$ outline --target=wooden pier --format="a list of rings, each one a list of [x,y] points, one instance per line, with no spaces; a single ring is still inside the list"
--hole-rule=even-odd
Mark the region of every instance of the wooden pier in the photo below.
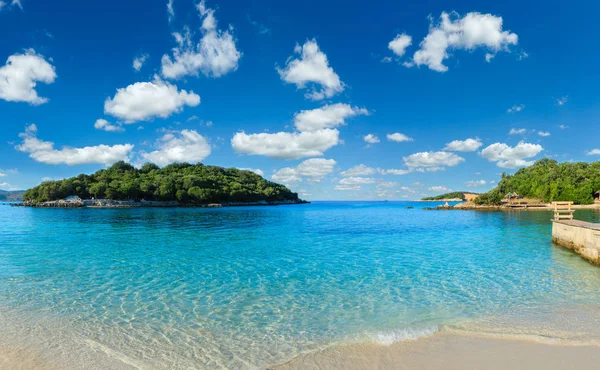
[[[597,265],[600,265],[600,223],[593,223],[573,219],[573,215],[572,202],[554,202],[555,210],[552,231],[552,241],[557,244],[572,250],[578,254],[583,258]]]

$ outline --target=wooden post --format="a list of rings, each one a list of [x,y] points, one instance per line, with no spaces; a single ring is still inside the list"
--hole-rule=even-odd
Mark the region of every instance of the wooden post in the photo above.
[[[573,206],[573,202],[553,202],[554,208],[554,220],[572,220],[573,218],[574,211],[572,207]]]

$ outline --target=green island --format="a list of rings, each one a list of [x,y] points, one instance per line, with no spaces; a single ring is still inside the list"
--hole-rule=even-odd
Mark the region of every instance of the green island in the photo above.
[[[467,201],[451,207],[447,206],[436,207],[436,209],[478,209],[528,207],[549,207],[551,202],[571,202],[580,207],[584,207],[592,205],[600,206],[600,162],[568,162],[560,163],[555,160],[544,158],[525,168],[521,168],[513,176],[503,172],[501,179],[495,188],[483,194],[477,194],[465,192],[454,192],[431,197],[423,198],[424,201],[445,201],[459,199]]]
[[[591,163],[583,162],[568,162],[560,163],[555,160],[544,158],[529,167],[520,169],[513,175],[503,174],[497,186],[489,192],[482,194],[473,201],[480,205],[499,205],[508,193],[517,193],[520,197],[538,200],[545,203],[557,201],[571,201],[579,205],[593,204],[597,193],[600,189],[600,161]]]
[[[166,205],[199,206],[211,204],[223,205],[246,204],[273,204],[306,203],[298,195],[283,185],[269,181],[251,171],[199,164],[180,163],[172,164],[161,168],[149,162],[138,169],[130,164],[122,161],[90,175],[82,174],[75,177],[57,181],[47,181],[25,192],[23,205],[38,206],[75,198],[77,205],[85,200],[106,200],[108,203],[94,203],[90,205],[123,205],[144,202],[148,205]]]

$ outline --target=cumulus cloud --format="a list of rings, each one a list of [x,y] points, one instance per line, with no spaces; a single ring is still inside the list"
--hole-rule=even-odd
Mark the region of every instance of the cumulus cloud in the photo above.
[[[446,193],[451,191],[452,189],[449,188],[444,186],[433,186],[428,188],[429,191],[436,192]]]
[[[437,24],[432,23],[428,34],[420,44],[420,49],[415,53],[411,63],[405,63],[406,66],[420,65],[426,65],[432,70],[445,73],[449,68],[442,63],[450,56],[448,50],[472,50],[482,47],[489,51],[485,56],[488,63],[499,51],[508,50],[509,45],[517,45],[519,36],[509,31],[503,31],[503,21],[502,17],[474,12],[468,13],[462,18],[456,13],[450,13],[442,12],[440,20]]]
[[[404,33],[402,34],[398,34],[393,40],[389,42],[388,47],[393,53],[399,57],[401,57],[405,54],[406,50],[412,43],[412,37]]]
[[[345,171],[341,172],[342,177],[343,176],[366,176],[374,174],[376,171],[375,169],[367,166],[363,164],[359,164],[359,165],[353,167]]]
[[[147,54],[143,54],[141,55],[133,58],[133,67],[136,72],[139,72],[148,58],[150,56]]]
[[[273,180],[279,182],[287,184],[291,183],[300,182],[304,180],[312,184],[320,182],[322,179],[333,171],[336,164],[336,161],[332,159],[313,158],[304,161],[295,167],[288,167],[278,170],[272,177]]]
[[[334,190],[343,191],[357,191],[361,190],[362,185],[373,184],[377,181],[373,178],[355,177],[348,177],[340,180],[338,184],[334,188]]]
[[[196,6],[202,20],[201,32],[202,36],[197,44],[193,40],[193,35],[190,30],[186,28],[183,34],[177,32],[173,34],[178,45],[172,49],[172,57],[165,54],[161,60],[161,73],[164,78],[175,79],[188,75],[197,76],[201,73],[209,77],[220,77],[238,68],[238,62],[242,55],[237,49],[234,38],[231,33],[231,28],[225,31],[217,29],[217,21],[214,15],[215,11],[206,7],[205,1],[201,0]]]
[[[414,139],[405,135],[401,133],[394,133],[390,134],[387,134],[387,138],[389,141],[400,142],[409,142],[414,141]]]
[[[543,137],[547,137],[551,135],[549,132],[545,131],[538,131],[538,135]]]
[[[363,137],[363,139],[366,143],[371,144],[379,143],[380,141],[380,139],[376,136],[373,134],[367,134],[367,135]]]
[[[171,132],[166,134],[158,140],[156,150],[148,153],[142,152],[140,156],[144,162],[151,162],[159,166],[164,166],[172,163],[181,162],[188,162],[193,163],[200,162],[210,155],[211,151],[211,147],[206,138],[199,134],[194,130],[183,130],[179,132]]]
[[[413,154],[403,158],[405,164],[410,168],[432,168],[439,171],[442,167],[453,167],[465,161],[463,160],[465,159],[453,153],[441,151],[439,152],[422,152]]]
[[[525,134],[527,130],[523,128],[515,129],[517,128],[512,128],[509,133],[509,135],[523,135]]]
[[[111,164],[121,160],[129,161],[129,156],[134,146],[130,144],[118,145],[110,146],[106,145],[90,146],[79,148],[64,147],[59,150],[55,149],[53,142],[44,141],[37,138],[37,126],[33,124],[27,127],[25,132],[19,135],[22,139],[22,143],[16,146],[16,149],[24,153],[28,153],[31,158],[38,162],[49,164],[65,164],[69,165],[92,164]]]
[[[156,78],[153,82],[138,82],[123,88],[118,89],[117,92],[113,98],[107,98],[104,105],[104,113],[124,120],[126,124],[140,121],[149,120],[156,117],[167,118],[172,114],[181,112],[184,106],[196,106],[200,104],[200,96],[191,91],[189,93],[185,90],[180,90],[175,86]]]
[[[119,125],[114,125],[104,119],[97,119],[94,125],[95,130],[96,129],[101,130],[109,132],[120,132],[125,131],[123,127]]]
[[[348,177],[340,180],[338,184],[348,186],[359,185],[372,184],[376,181],[374,178],[356,177]]]
[[[273,158],[282,159],[298,159],[308,157],[321,156],[328,149],[339,143],[339,131],[336,129],[323,129],[315,131],[287,133],[289,132],[249,134],[243,132],[239,132],[235,134],[231,141],[232,146],[236,152],[251,155],[261,155]]]
[[[300,89],[306,88],[308,84],[312,84],[311,91],[305,94],[305,97],[314,100],[320,100],[325,98],[329,98],[344,90],[344,85],[339,77],[329,65],[328,58],[320,49],[315,39],[304,42],[304,46],[296,45],[294,52],[300,55],[297,59],[289,58],[284,69],[277,67],[278,73],[283,81],[294,84]],[[317,89],[316,85],[320,85],[320,90]]]
[[[451,151],[467,152],[471,152],[475,151],[484,144],[477,138],[473,139],[469,138],[463,141],[459,140],[455,140],[449,143],[445,146],[444,150]]]
[[[32,49],[28,49],[22,54],[16,54],[9,56],[4,66],[0,67],[0,99],[12,102],[26,102],[33,105],[39,105],[48,102],[48,98],[40,97],[35,89],[38,82],[49,84],[53,83],[57,77],[54,66],[47,62],[44,57],[38,54]]]
[[[473,180],[465,182],[465,183],[468,188],[471,188],[478,187],[486,185],[486,181],[484,180]]]
[[[506,111],[508,112],[506,113],[517,113],[521,111],[525,108],[525,106],[521,104],[522,105],[514,105]]]
[[[316,131],[328,128],[334,128],[345,124],[345,119],[359,115],[368,115],[369,113],[366,108],[353,107],[347,104],[337,103],[339,104],[328,105],[312,110],[304,110],[295,114],[294,119],[295,127],[300,131]]]
[[[481,151],[481,156],[492,162],[497,162],[498,167],[511,169],[519,167],[531,166],[535,162],[525,160],[534,157],[542,151],[543,151],[543,147],[537,144],[526,143],[524,142],[519,142],[514,148],[504,143],[495,143],[487,147]]]
[[[594,150],[587,151],[586,154],[589,155],[600,155],[600,149],[592,149]]]

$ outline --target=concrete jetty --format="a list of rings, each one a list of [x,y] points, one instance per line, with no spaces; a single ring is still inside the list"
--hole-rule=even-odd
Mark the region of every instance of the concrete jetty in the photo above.
[[[564,247],[571,249],[585,259],[597,265],[600,265],[600,223],[593,223],[573,219],[569,220],[553,220],[552,237],[553,242]]]

